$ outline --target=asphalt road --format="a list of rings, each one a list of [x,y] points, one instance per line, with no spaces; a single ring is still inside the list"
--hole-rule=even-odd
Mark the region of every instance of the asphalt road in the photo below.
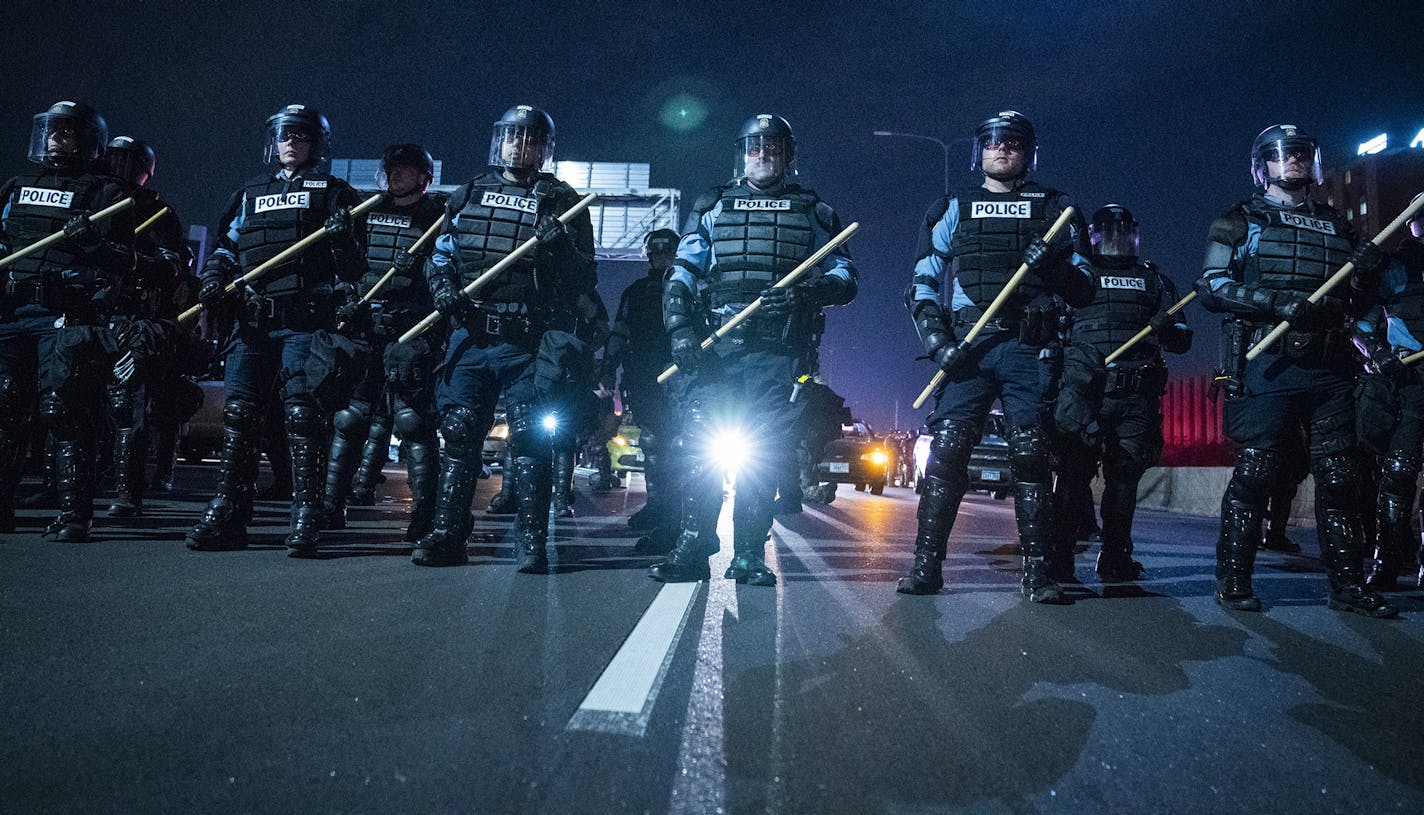
[[[146,518],[102,525],[89,545],[40,542],[41,511],[22,512],[22,531],[0,537],[0,811],[8,813],[119,812],[759,813],[1424,812],[1424,727],[1421,593],[1401,594],[1402,619],[1378,622],[1325,609],[1325,579],[1315,557],[1261,554],[1257,582],[1264,613],[1226,613],[1210,601],[1214,522],[1143,511],[1136,539],[1150,578],[1136,586],[1102,587],[1082,554],[1071,607],[1035,606],[1020,600],[1011,502],[968,498],[953,536],[946,591],[929,598],[896,596],[893,581],[909,566],[915,504],[911,491],[891,488],[880,498],[843,490],[833,505],[778,519],[771,548],[778,588],[737,587],[727,581],[665,587],[648,579],[624,519],[643,499],[638,488],[595,498],[580,483],[579,518],[557,522],[554,574],[517,575],[505,520],[479,519],[467,568],[414,568],[400,542],[406,491],[393,470],[387,499],[333,539],[327,560],[288,560],[280,546],[285,507],[263,504],[249,551],[193,554],[181,545],[214,471],[180,467],[181,491],[153,502]],[[484,483],[475,504],[482,507],[494,482]],[[1297,533],[1310,554],[1315,536]]]

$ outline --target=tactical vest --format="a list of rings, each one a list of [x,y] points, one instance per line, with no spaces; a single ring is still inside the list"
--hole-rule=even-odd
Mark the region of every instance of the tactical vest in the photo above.
[[[657,367],[659,372],[671,361],[670,342],[663,323],[661,289],[661,281],[652,277],[644,277],[631,284],[624,295],[625,303],[623,318],[628,330],[627,349],[623,356],[624,367],[643,369]]]
[[[1156,313],[1161,293],[1160,273],[1151,264],[1141,261],[1125,264],[1111,264],[1098,260],[1094,262],[1094,292],[1091,304],[1074,310],[1070,342],[1091,345],[1105,355],[1110,354],[1144,327]],[[1149,334],[1128,353],[1134,357],[1156,356],[1159,352],[1156,334]]]
[[[1023,251],[1034,238],[1042,236],[1062,210],[1056,191],[1029,182],[1015,192],[995,193],[979,187],[957,193],[958,222],[951,238],[949,254],[957,263],[957,280],[965,295],[980,309],[986,308],[1021,265]],[[1023,281],[1015,291],[1010,306],[1027,304],[1047,292],[1030,278]],[[1009,307],[1000,312],[1008,320],[1017,309]]]
[[[36,169],[21,174],[14,179],[10,197],[4,204],[8,209],[2,226],[12,252],[25,247],[62,229],[69,220],[79,214],[100,209],[98,197],[112,179],[89,172],[73,172],[62,170]],[[69,240],[59,240],[45,249],[22,258],[8,265],[9,280],[19,283],[59,283],[61,272],[80,266],[87,266],[87,261]],[[95,270],[101,274],[106,270]]]
[[[1272,206],[1258,195],[1241,206],[1246,219],[1260,228],[1256,253],[1245,269],[1245,280],[1249,283],[1259,282],[1272,289],[1309,295],[1348,261],[1353,250],[1348,224],[1337,212],[1326,206],[1317,204],[1314,213]]]
[[[455,241],[460,254],[460,286],[466,286],[528,239],[534,236],[539,217],[546,213],[557,215],[561,196],[573,198],[573,190],[549,174],[540,173],[532,187],[513,184],[497,172],[488,172],[479,176],[455,194],[454,203],[460,204],[455,230]],[[479,291],[476,298],[483,302],[527,306],[534,303],[539,295],[536,283],[536,253],[530,252]]]
[[[266,175],[253,179],[246,185],[241,224],[237,243],[238,259],[244,273],[249,272],[301,239],[323,228],[325,222],[335,209],[334,201],[346,183],[327,174],[311,173],[288,179]],[[335,264],[328,247],[315,246],[267,273],[253,283],[253,288],[266,297],[280,298],[297,295],[316,287],[330,286],[335,279]]]
[[[1394,254],[1404,268],[1406,280],[1404,290],[1393,298],[1387,308],[1390,315],[1402,320],[1412,336],[1416,338],[1424,337],[1424,243],[1416,238],[1407,238],[1400,245]]]
[[[134,273],[126,277],[122,298],[117,308],[118,313],[148,319],[163,319],[175,317],[173,293],[186,269],[179,269],[165,250],[191,262],[191,257],[182,239],[180,223],[171,209],[142,232],[134,235],[135,263]],[[142,188],[135,193],[134,223],[137,228],[168,206],[157,194]]]
[[[369,211],[365,217],[367,232],[367,270],[358,284],[359,293],[363,295],[379,283],[396,262],[444,212],[444,199],[427,196],[403,208],[389,203]],[[370,302],[383,306],[424,306],[430,298],[421,267],[417,265],[412,276],[395,275],[383,285]],[[422,257],[428,256],[434,241],[433,237],[419,250]]]
[[[749,304],[766,288],[791,271],[814,252],[814,229],[818,197],[811,191],[792,185],[776,195],[761,194],[741,184],[723,189],[720,200],[721,210],[714,222],[711,235],[714,261],[706,294],[713,310],[728,304]]]

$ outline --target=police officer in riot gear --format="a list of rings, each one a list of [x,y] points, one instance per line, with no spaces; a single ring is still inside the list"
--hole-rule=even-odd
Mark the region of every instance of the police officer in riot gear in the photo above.
[[[1416,484],[1424,458],[1424,377],[1418,364],[1405,366],[1401,358],[1424,349],[1424,239],[1424,215],[1417,215],[1409,224],[1412,235],[1399,245],[1382,283],[1383,306],[1373,309],[1361,323],[1361,340],[1369,354],[1373,375],[1386,379],[1397,395],[1389,404],[1392,422],[1378,422],[1393,425],[1380,449],[1373,565],[1367,583],[1377,591],[1395,590],[1403,570],[1414,562],[1420,539],[1412,526]],[[1424,568],[1420,568],[1418,585],[1424,586]],[[1371,423],[1361,420],[1361,428]]]
[[[776,577],[764,563],[764,550],[771,526],[777,478],[794,456],[796,407],[790,400],[798,364],[814,346],[816,319],[823,307],[848,304],[857,292],[857,275],[846,246],[839,247],[818,267],[792,286],[770,288],[841,230],[837,214],[813,191],[795,183],[797,142],[785,118],[764,113],[746,121],[737,140],[737,162],[734,180],[712,188],[695,202],[662,292],[663,319],[678,372],[673,382],[681,415],[676,444],[682,475],[680,534],[664,561],[651,567],[651,577],[668,583],[708,579],[708,557],[719,549],[715,528],[721,508],[723,474],[711,458],[722,432],[756,439],[759,456],[739,469],[734,508],[734,558],[724,577],[752,585],[775,585]],[[707,334],[760,296],[764,305],[705,352],[699,347]]]
[[[176,441],[177,428],[187,417],[176,412],[186,407],[178,403],[180,366],[182,336],[175,318],[195,302],[197,282],[191,270],[192,257],[180,219],[157,193],[145,187],[156,171],[156,154],[146,142],[120,135],[108,143],[106,158],[112,173],[132,185],[137,203],[133,220],[148,227],[135,236],[136,267],[126,280],[111,326],[122,347],[108,390],[109,408],[114,427],[113,439],[115,498],[108,511],[109,516],[128,517],[141,513],[149,430],[148,403],[152,402],[153,425],[162,425],[162,437]],[[171,475],[172,446],[160,447],[160,469],[165,449]]]
[[[257,176],[234,194],[222,217],[218,245],[202,269],[199,299],[210,308],[232,298],[242,312],[227,351],[223,443],[217,492],[186,540],[190,550],[243,549],[255,486],[263,404],[274,395],[274,381],[278,381],[292,464],[291,530],[285,541],[291,557],[310,557],[316,553],[320,525],[321,455],[326,417],[314,393],[318,383],[309,381],[306,369],[318,332],[336,328],[334,288],[338,280],[353,282],[365,274],[364,227],[354,230],[350,210],[360,198],[346,182],[325,172],[324,161],[329,157],[330,131],[326,118],[312,108],[293,103],[267,119],[264,159],[281,167]],[[224,287],[297,241],[324,228],[326,239],[229,295]]]
[[[549,335],[570,336],[579,320],[582,297],[596,288],[592,222],[584,212],[565,226],[557,217],[580,199],[575,189],[551,175],[555,134],[553,120],[542,110],[521,104],[508,110],[493,126],[488,170],[455,191],[446,207],[447,219],[425,271],[435,306],[454,328],[436,389],[443,447],[434,530],[417,543],[411,562],[427,566],[460,565],[468,560],[465,545],[473,524],[468,508],[482,467],[482,446],[502,391],[507,409],[511,463],[503,478],[512,480],[517,508],[514,530],[519,571],[533,573],[546,571],[552,452],[550,434],[542,425],[541,392],[535,381],[535,359]],[[537,248],[469,298],[462,289],[529,238],[538,236]]]
[[[1364,585],[1359,485],[1361,477],[1353,392],[1357,368],[1347,329],[1352,318],[1361,316],[1376,288],[1384,257],[1371,243],[1360,241],[1343,215],[1310,196],[1321,177],[1319,148],[1315,139],[1291,124],[1264,129],[1252,146],[1250,171],[1260,191],[1215,219],[1211,227],[1202,276],[1195,285],[1208,309],[1231,315],[1235,370],[1226,375],[1240,384],[1239,393],[1224,404],[1223,426],[1235,449],[1235,469],[1223,496],[1217,555],[1217,603],[1235,610],[1260,610],[1251,579],[1267,499],[1281,476],[1283,452],[1302,421],[1308,429],[1310,468],[1315,479],[1317,532],[1330,583],[1329,607],[1377,617],[1393,616],[1396,609]],[[1347,262],[1355,263],[1354,277],[1313,304],[1307,297]],[[1283,320],[1292,328],[1255,360],[1245,362],[1245,353]]]
[[[358,463],[377,474],[386,460],[392,426],[401,434],[414,508],[405,540],[416,541],[431,531],[439,464],[433,371],[440,332],[428,332],[404,344],[394,341],[433,309],[422,266],[429,255],[428,247],[413,256],[407,251],[444,212],[444,199],[426,194],[434,176],[434,161],[428,152],[413,143],[387,146],[382,158],[382,185],[390,197],[366,214],[366,271],[356,287],[355,300],[338,311],[339,325],[361,339],[366,353],[356,361],[355,390],[348,403],[335,412],[333,437],[327,465],[324,506],[328,528],[344,528],[347,500]],[[372,293],[392,267],[395,274]],[[367,482],[358,487],[373,488],[374,478]]]
[[[133,212],[129,208],[95,224],[88,216],[130,195],[125,183],[111,176],[102,161],[108,140],[105,122],[94,109],[83,103],[62,100],[34,117],[28,157],[36,166],[9,180],[0,191],[0,256],[12,254],[62,229],[66,238],[9,264],[0,309],[0,529],[14,529],[13,500],[21,455],[28,444],[23,424],[37,395],[34,384],[38,380],[39,414],[55,440],[56,484],[61,508],[57,520],[45,531],[61,541],[86,541],[92,524],[96,421],[100,414],[104,379],[115,362],[115,338],[106,325],[124,279],[133,266]]]
[[[1103,473],[1101,548],[1095,569],[1104,582],[1132,581],[1142,578],[1142,566],[1132,559],[1131,531],[1140,477],[1159,460],[1163,443],[1160,401],[1168,378],[1161,352],[1183,353],[1190,349],[1191,331],[1180,318],[1166,313],[1177,298],[1176,286],[1151,263],[1139,257],[1139,226],[1129,210],[1113,203],[1096,211],[1089,225],[1093,287],[1092,302],[1074,310],[1056,407],[1058,478],[1054,497],[1071,494],[1073,482],[1089,496],[1088,485],[1101,462]],[[1070,579],[1078,519],[1061,500],[1055,506],[1055,578]],[[1153,331],[1109,365],[1104,359],[1149,324]]]
[[[621,295],[603,360],[605,377],[611,381],[618,369],[623,370],[619,387],[625,412],[630,410],[639,428],[638,443],[644,457],[646,504],[629,518],[629,528],[642,531],[675,527],[678,509],[675,475],[669,471],[669,444],[675,432],[675,410],[666,388],[657,382],[657,377],[671,362],[668,336],[663,324],[662,301],[662,281],[676,257],[679,235],[670,228],[651,231],[644,239],[644,249],[648,264],[647,274],[629,285]],[[671,539],[666,532],[658,538]],[[642,546],[648,548],[651,539]]]
[[[1071,234],[1061,233],[1051,245],[1041,238],[1051,224],[1071,203],[1065,194],[1027,179],[1037,160],[1036,132],[1028,118],[1008,110],[986,120],[976,130],[972,150],[972,169],[983,172],[983,184],[942,198],[931,206],[920,233],[915,267],[905,301],[928,356],[948,374],[928,423],[932,438],[919,509],[914,568],[898,582],[899,593],[933,594],[943,587],[942,563],[959,504],[968,487],[967,465],[995,396],[1001,400],[1007,424],[1017,523],[1023,556],[1023,593],[1033,602],[1064,603],[1062,592],[1051,576],[1052,475],[1041,413],[1045,394],[1039,354],[1057,339],[1062,300],[1077,308],[1091,302],[1091,270],[1083,256],[1085,231],[1081,218],[1073,218]],[[1023,263],[1031,270],[967,351],[961,351],[958,343]],[[953,282],[947,316],[941,301],[941,281],[952,266]]]

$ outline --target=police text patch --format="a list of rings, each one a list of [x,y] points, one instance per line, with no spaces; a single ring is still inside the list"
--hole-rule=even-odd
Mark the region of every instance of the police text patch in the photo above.
[[[1126,289],[1146,292],[1146,281],[1144,278],[1111,276],[1104,276],[1100,278],[1100,288],[1107,289]]]
[[[386,213],[369,213],[367,217],[368,224],[375,225],[383,225],[403,229],[410,228],[412,223],[411,216]]]
[[[1032,203],[1028,201],[973,201],[971,209],[970,218],[1007,218],[1024,219],[1031,218]]]
[[[17,204],[45,206],[63,208],[69,208],[73,202],[74,192],[43,188],[21,187],[18,192]]]
[[[1281,221],[1286,225],[1317,232],[1328,235],[1337,235],[1335,224],[1328,220],[1315,218],[1290,212],[1280,212]]]
[[[303,185],[304,188],[313,189],[326,189],[328,185],[328,180],[304,180]]]
[[[310,207],[310,192],[288,192],[259,196],[254,199],[254,213],[260,213],[268,211],[286,209],[305,209]]]
[[[534,198],[517,196],[490,191],[485,191],[482,196],[481,204],[487,207],[509,209],[533,214],[537,212],[538,206],[538,199]]]
[[[733,210],[762,211],[790,211],[792,207],[792,201],[788,199],[747,199],[739,198],[733,200]]]

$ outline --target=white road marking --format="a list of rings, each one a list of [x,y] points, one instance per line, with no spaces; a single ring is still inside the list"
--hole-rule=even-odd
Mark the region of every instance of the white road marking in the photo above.
[[[665,584],[583,701],[568,724],[567,729],[614,733],[642,736],[679,640],[702,583]]]

